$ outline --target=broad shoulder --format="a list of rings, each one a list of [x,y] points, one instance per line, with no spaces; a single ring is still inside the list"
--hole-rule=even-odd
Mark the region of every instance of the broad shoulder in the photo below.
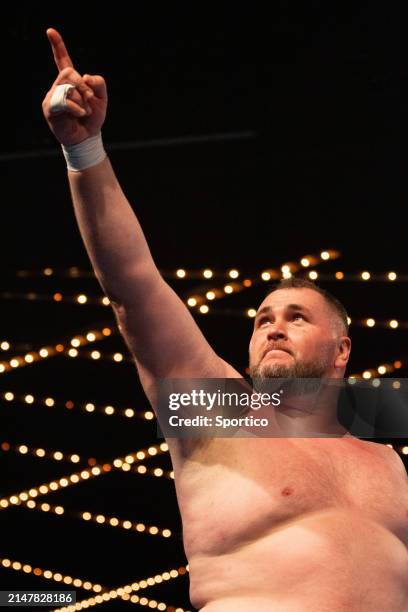
[[[408,476],[406,468],[398,452],[392,447],[387,444],[367,441],[361,441],[362,443],[384,461],[385,466],[394,470],[398,472],[402,476],[404,480],[408,479]]]

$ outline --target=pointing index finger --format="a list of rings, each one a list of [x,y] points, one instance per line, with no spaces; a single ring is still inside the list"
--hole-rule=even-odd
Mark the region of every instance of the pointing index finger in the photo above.
[[[59,71],[63,70],[65,68],[74,66],[70,58],[63,40],[60,34],[53,28],[49,28],[46,32],[49,41],[52,49],[55,62]]]

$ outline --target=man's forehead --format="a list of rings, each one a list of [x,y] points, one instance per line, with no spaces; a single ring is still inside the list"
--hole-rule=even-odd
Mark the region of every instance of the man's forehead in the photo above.
[[[278,289],[267,296],[258,308],[258,312],[265,307],[276,308],[283,308],[295,304],[302,306],[310,310],[321,309],[325,309],[326,304],[323,296],[315,290],[307,288],[288,288],[286,289]]]

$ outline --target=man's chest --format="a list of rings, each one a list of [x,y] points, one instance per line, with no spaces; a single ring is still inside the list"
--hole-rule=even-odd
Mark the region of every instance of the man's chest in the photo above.
[[[210,548],[220,540],[225,546],[257,537],[262,532],[295,520],[299,517],[337,507],[358,513],[380,524],[395,534],[408,546],[408,486],[401,475],[375,446],[356,440],[326,439],[261,439],[245,440],[217,440],[189,461],[179,475],[177,490],[187,542],[194,541]]]

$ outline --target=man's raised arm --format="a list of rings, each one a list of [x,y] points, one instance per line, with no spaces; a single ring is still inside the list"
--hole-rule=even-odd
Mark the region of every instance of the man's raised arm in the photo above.
[[[185,305],[161,276],[154,262],[139,223],[116,178],[109,160],[104,152],[100,132],[106,115],[107,97],[105,81],[101,76],[80,75],[74,68],[61,37],[56,30],[48,29],[47,34],[52,47],[59,74],[43,102],[43,112],[52,131],[63,147],[67,163],[70,188],[79,229],[96,275],[104,291],[111,301],[122,333],[135,358],[143,385],[148,395],[156,378],[174,377],[187,378],[239,376],[237,372],[220,358],[208,344]]]

